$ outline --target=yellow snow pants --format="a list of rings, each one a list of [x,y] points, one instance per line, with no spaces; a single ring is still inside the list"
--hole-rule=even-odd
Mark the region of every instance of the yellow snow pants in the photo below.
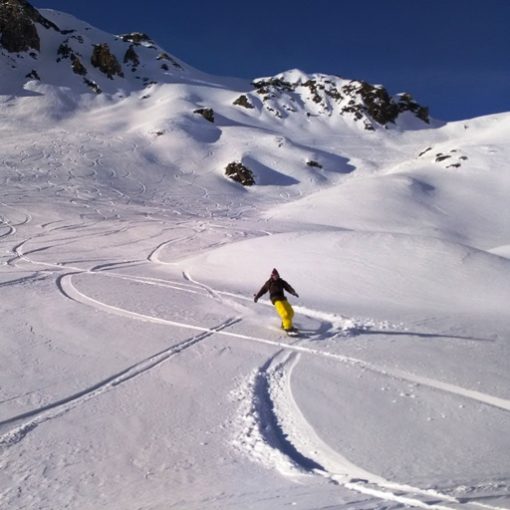
[[[282,326],[284,330],[289,330],[293,328],[292,317],[293,319],[294,313],[293,308],[287,300],[279,300],[274,302],[274,305],[282,321]]]

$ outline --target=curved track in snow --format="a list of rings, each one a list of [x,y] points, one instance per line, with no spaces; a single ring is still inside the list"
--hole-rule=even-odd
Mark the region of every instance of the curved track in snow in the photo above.
[[[411,383],[490,406],[506,412],[510,411],[510,400],[398,369],[393,369],[356,358],[305,345],[301,341],[291,342],[228,331],[229,327],[242,322],[242,317],[231,318],[213,327],[206,327],[183,321],[170,320],[118,306],[90,296],[72,281],[76,275],[93,278],[98,276],[135,282],[144,285],[162,287],[176,293],[188,293],[229,304],[234,309],[242,309],[239,297],[208,286],[193,279],[191,275],[184,273],[182,282],[122,273],[122,268],[142,261],[106,262],[87,270],[67,264],[36,261],[30,256],[45,251],[46,247],[24,251],[30,238],[16,244],[8,263],[13,266],[19,261],[44,267],[46,272],[59,271],[56,281],[60,293],[73,301],[100,311],[129,319],[194,331],[193,336],[139,361],[123,370],[62,399],[8,418],[0,422],[0,446],[6,448],[21,441],[28,433],[42,423],[62,415],[77,406],[147,372],[187,349],[212,336],[262,344],[271,347],[275,353],[256,371],[249,386],[251,430],[258,429],[260,442],[268,453],[259,460],[267,464],[276,463],[284,472],[290,466],[288,473],[292,475],[293,470],[325,478],[354,491],[389,502],[415,507],[439,510],[456,507],[481,507],[494,510],[499,508],[474,501],[465,501],[434,491],[391,482],[354,465],[323,441],[304,416],[292,394],[291,373],[303,356],[321,357],[390,378]],[[146,261],[157,264],[173,264],[162,260],[161,253],[168,246],[192,240],[198,234],[189,234],[161,243],[149,253]],[[48,276],[39,271],[30,276],[0,285],[17,284]],[[55,227],[66,230],[83,228],[83,224]],[[240,438],[239,442],[249,451],[254,446]],[[2,235],[6,237],[16,233],[16,228],[9,226],[10,230]],[[321,311],[308,310],[312,314],[325,318]]]
[[[454,508],[483,508],[493,510],[500,510],[502,508],[477,501],[462,500],[431,489],[425,490],[406,484],[394,483],[353,464],[323,441],[302,413],[293,396],[291,380],[292,371],[299,362],[301,353],[281,350],[259,368],[248,383],[245,396],[251,399],[249,409],[240,413],[244,417],[240,426],[244,437],[238,438],[237,443],[241,445],[264,464],[289,474],[302,472],[324,477],[354,491],[387,501],[412,507],[442,510]],[[256,424],[259,432],[253,431]],[[251,437],[251,441],[246,441],[246,437]]]
[[[285,458],[299,470],[323,477],[354,491],[389,502],[420,508],[431,508],[437,510],[445,510],[453,507],[499,509],[499,507],[475,501],[463,501],[434,490],[423,490],[417,487],[391,482],[354,465],[325,443],[307,421],[293,398],[290,379],[291,372],[302,356],[318,356],[344,363],[391,378],[411,383],[471,400],[506,411],[510,411],[510,401],[470,389],[400,370],[383,367],[355,358],[314,348],[296,343],[291,344],[262,337],[221,330],[217,330],[214,335],[270,345],[278,351],[257,373],[253,387],[253,414],[256,427],[262,431],[262,440],[269,449],[278,451],[281,457]],[[128,310],[102,302],[85,295],[72,284],[73,274],[60,277],[61,290],[71,298],[84,304],[133,319],[201,331],[205,334],[209,333],[209,329],[181,322],[167,320]],[[110,273],[113,278],[133,279],[141,283],[169,287],[178,292],[196,292],[200,289],[206,292],[210,299],[222,300],[222,293],[192,279],[190,275],[184,274],[185,283],[180,285],[155,279],[148,280]]]
[[[510,400],[504,399],[480,392],[397,369],[389,369],[352,357],[319,349],[261,337],[226,331],[216,331],[217,335],[265,344],[277,348],[313,356],[323,357],[353,366],[395,379],[420,385],[468,399],[506,411],[510,411]],[[73,300],[100,310],[122,316],[127,318],[204,332],[211,332],[210,328],[193,325],[188,323],[165,319],[124,309],[115,305],[111,305],[90,297],[77,289],[72,282],[73,275],[79,273],[69,273],[58,277],[58,285],[64,295]],[[198,287],[185,288],[173,284],[169,284],[153,279],[148,281],[135,277],[120,276],[109,273],[107,277],[129,279],[150,285],[162,285],[180,292],[191,292],[196,293]],[[95,273],[85,273],[91,275]]]

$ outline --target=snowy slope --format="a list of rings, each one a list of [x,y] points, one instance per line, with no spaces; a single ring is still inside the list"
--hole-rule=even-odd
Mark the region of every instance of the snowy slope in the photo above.
[[[507,369],[510,356],[510,207],[507,200],[510,190],[510,113],[446,124],[417,117],[425,112],[401,95],[379,103],[382,88],[340,78],[290,71],[251,82],[202,74],[146,39],[135,45],[59,12],[45,10],[40,12],[61,30],[36,26],[42,45],[35,58],[26,53],[0,55],[3,77],[0,99],[0,308],[0,507],[14,509],[224,509],[415,508],[510,509],[510,380]],[[291,299],[302,338],[284,337],[267,295],[255,304],[252,297],[276,266],[301,296]],[[105,42],[117,57],[125,75],[111,78],[89,64],[94,46]],[[102,88],[99,95],[71,67],[71,57],[56,63],[55,54],[64,40],[87,67],[87,78]],[[224,175],[229,162],[241,162],[253,172],[256,185],[245,187]],[[123,55],[132,44],[140,59],[137,72],[124,64]],[[396,113],[402,101],[410,108],[384,124],[382,114]],[[158,54],[165,52],[176,65],[162,70]],[[214,123],[195,111],[212,108]],[[24,78],[33,68],[40,80]]]

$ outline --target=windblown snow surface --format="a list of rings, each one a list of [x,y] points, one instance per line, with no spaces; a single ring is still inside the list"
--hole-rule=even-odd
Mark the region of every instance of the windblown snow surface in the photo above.
[[[178,82],[125,93],[124,97],[81,95],[68,89],[29,82],[23,95],[0,97],[0,507],[11,510],[326,509],[510,509],[510,172],[510,113],[418,129],[411,121],[369,132],[344,119],[276,121],[265,114],[231,107],[241,85],[191,72]],[[301,295],[292,299],[301,338],[284,337],[267,296],[255,304],[252,297],[275,266]],[[240,159],[254,170],[258,185],[246,189],[222,175],[227,163]],[[214,125],[191,112],[201,105],[215,108]]]

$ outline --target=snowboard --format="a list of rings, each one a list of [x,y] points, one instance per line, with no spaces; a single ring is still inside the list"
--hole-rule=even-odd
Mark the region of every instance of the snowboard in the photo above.
[[[284,334],[289,337],[292,337],[297,338],[295,337],[301,338],[306,336],[306,334],[299,330],[295,328],[293,330],[287,331],[280,327],[278,327],[270,326],[270,329],[279,332],[280,334]]]

